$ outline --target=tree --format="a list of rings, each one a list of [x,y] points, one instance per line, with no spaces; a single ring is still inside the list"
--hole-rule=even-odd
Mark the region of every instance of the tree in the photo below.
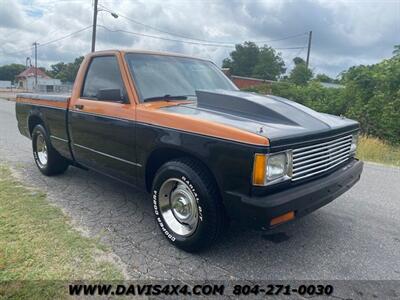
[[[59,62],[59,63],[51,65],[50,68],[52,69],[49,72],[51,77],[57,78],[58,74],[62,73],[65,69],[66,68],[66,64],[63,62]]]
[[[224,59],[223,64],[223,68],[230,68],[232,74],[242,76],[252,76],[254,68],[258,62],[259,54],[260,51],[258,46],[252,42],[245,42],[243,45],[237,44],[234,51],[230,53],[230,58]]]
[[[278,53],[272,48],[266,45],[260,48],[254,42],[244,42],[246,43],[236,45],[234,51],[230,53],[230,57],[223,60],[223,68],[230,68],[231,74],[242,76],[254,77],[271,80],[277,80],[279,76],[285,72],[284,63],[280,54]]]
[[[51,76],[57,79],[59,79],[63,82],[74,82],[76,76],[79,69],[80,65],[83,60],[84,56],[82,56],[75,59],[74,62],[70,63],[59,62],[59,63],[51,65],[51,71],[49,72]]]
[[[272,84],[272,94],[293,100],[315,110],[326,113],[337,115],[343,115],[349,118],[357,120],[360,124],[362,134],[374,136],[400,146],[400,54],[391,58],[372,65],[362,65],[350,67],[348,70],[341,73],[341,82],[344,87],[336,89],[323,87],[317,80],[311,81],[305,85],[298,85],[306,80],[297,80],[304,77],[302,73],[306,72],[305,64],[300,62],[290,74],[291,81],[298,84],[294,84],[288,81],[281,81]],[[259,85],[254,87],[250,90],[261,93],[270,92],[270,85]]]
[[[392,52],[395,57],[400,57],[400,43],[399,45],[395,45],[394,48],[393,52]]]
[[[307,62],[303,61],[305,60],[299,57],[295,57],[293,60],[293,61],[295,65],[296,66],[300,64],[304,64]]]
[[[270,47],[265,46],[260,49],[258,62],[255,66],[253,72],[253,76],[259,78],[270,80],[277,80],[279,76],[285,72],[286,70],[284,62],[281,57],[279,53],[277,53],[274,49]]]
[[[315,79],[320,82],[332,83],[336,83],[337,81],[337,80],[332,78],[325,74],[320,74],[316,75]]]
[[[80,57],[75,58],[74,62],[70,64],[69,65],[69,76],[68,81],[70,82],[74,82],[79,69],[82,62],[84,58],[84,56],[80,56]]]
[[[23,71],[25,70],[25,66],[20,64],[10,64],[8,65],[0,66],[0,80],[13,81],[15,80],[15,77]]]
[[[313,74],[311,70],[307,68],[307,67],[304,61],[302,62],[298,60],[297,61],[297,65],[295,60],[298,58],[294,58],[296,59],[293,59],[295,66],[291,71],[289,77],[289,81],[297,85],[306,85],[308,82],[313,76]]]

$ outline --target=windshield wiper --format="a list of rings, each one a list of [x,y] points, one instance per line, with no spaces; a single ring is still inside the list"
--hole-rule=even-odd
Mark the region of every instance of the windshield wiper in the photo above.
[[[143,99],[143,102],[159,101],[163,101],[180,100],[186,100],[190,97],[195,97],[195,95],[178,95],[172,96],[168,94],[167,94],[163,96],[159,96],[151,97]]]

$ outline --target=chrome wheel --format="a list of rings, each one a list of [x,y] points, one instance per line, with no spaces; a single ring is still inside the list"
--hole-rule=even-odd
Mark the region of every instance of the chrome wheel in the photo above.
[[[48,160],[48,155],[46,142],[44,137],[43,134],[39,133],[36,139],[36,145],[37,161],[38,163],[41,168],[45,168],[47,164]]]
[[[182,236],[187,236],[192,234],[196,230],[198,223],[198,207],[196,199],[193,192],[185,182],[176,178],[172,178],[165,181],[161,186],[159,193],[159,208],[162,216],[167,226],[175,233]]]

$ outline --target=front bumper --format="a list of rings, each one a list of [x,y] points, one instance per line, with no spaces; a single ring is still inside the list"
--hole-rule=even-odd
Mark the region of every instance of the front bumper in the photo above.
[[[363,162],[353,159],[348,162],[348,163],[329,175],[297,186],[288,188],[270,195],[260,197],[256,196],[251,197],[233,192],[227,192],[226,205],[229,214],[234,218],[252,227],[261,228],[271,228],[270,224],[271,220],[286,213],[293,211],[296,219],[310,213],[315,210],[329,203],[352,187],[360,178],[363,168]]]

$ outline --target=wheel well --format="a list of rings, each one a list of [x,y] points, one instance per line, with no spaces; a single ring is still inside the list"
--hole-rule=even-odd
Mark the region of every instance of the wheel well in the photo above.
[[[199,162],[205,169],[209,174],[210,178],[214,180],[218,189],[218,185],[213,174],[206,164],[196,157],[195,156],[183,151],[175,149],[162,148],[156,150],[151,154],[147,160],[145,175],[146,184],[146,188],[148,192],[150,191],[155,175],[159,168],[165,163],[172,160],[179,158],[189,158]]]
[[[30,135],[32,136],[33,128],[34,130],[35,126],[39,124],[44,125],[44,123],[42,119],[38,116],[37,116],[34,115],[29,118],[28,125]]]

